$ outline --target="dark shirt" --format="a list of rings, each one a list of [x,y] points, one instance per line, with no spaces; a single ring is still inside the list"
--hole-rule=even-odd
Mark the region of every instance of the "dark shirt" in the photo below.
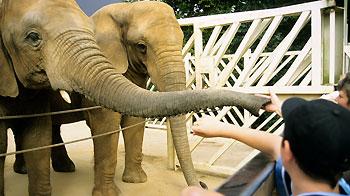
[[[291,187],[291,183],[292,183],[289,175],[282,164],[282,161],[280,157],[276,162],[275,167],[275,175],[276,189],[278,193],[279,196],[288,196],[292,195]],[[350,185],[342,178],[341,178],[338,183],[340,188],[340,194],[335,193],[319,192],[313,192],[300,194],[297,196],[337,196],[350,195]]]

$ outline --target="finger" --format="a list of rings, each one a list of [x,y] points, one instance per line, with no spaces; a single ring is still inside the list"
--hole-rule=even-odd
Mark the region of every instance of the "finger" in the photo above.
[[[275,92],[270,88],[269,87],[269,92],[270,96],[277,96]]]
[[[270,99],[272,97],[268,95],[258,94],[254,94],[254,95],[259,97],[266,98]]]
[[[192,126],[192,130],[194,133],[199,130],[199,126]]]
[[[190,133],[193,135],[198,135],[198,132],[196,130],[192,130]]]

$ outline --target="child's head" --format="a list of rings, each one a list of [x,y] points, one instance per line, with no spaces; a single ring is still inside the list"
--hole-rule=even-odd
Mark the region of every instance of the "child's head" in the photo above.
[[[348,72],[343,79],[340,80],[337,87],[339,92],[339,97],[338,95],[337,100],[338,104],[349,109],[350,109],[350,72]]]
[[[289,142],[290,151],[293,155],[298,166],[307,176],[319,181],[325,182],[334,187],[341,176],[343,171],[350,169],[350,111],[332,102],[321,99],[309,101],[299,98],[292,98],[285,101],[282,107],[282,113],[285,123],[285,129],[283,138]]]

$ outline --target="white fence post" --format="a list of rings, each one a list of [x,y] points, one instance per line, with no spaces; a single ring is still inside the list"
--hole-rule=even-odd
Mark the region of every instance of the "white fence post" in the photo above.
[[[322,79],[321,77],[323,73],[322,69],[323,65],[323,47],[322,36],[323,31],[321,10],[319,9],[313,9],[312,11],[311,24],[311,28],[312,48],[312,70],[311,68],[312,73],[311,78],[312,76],[312,86],[318,86],[322,84]]]

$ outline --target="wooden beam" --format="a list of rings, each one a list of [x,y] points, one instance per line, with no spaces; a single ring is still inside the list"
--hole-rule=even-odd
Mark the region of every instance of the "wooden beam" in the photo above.
[[[204,55],[208,55],[211,50],[214,46],[214,45],[216,42],[219,36],[223,26],[219,25],[221,26],[215,26],[215,27],[212,32],[210,37],[204,49],[203,54]]]
[[[295,73],[295,72],[300,66],[304,60],[311,49],[311,39],[309,39],[307,43],[304,46],[301,52],[297,57],[290,67],[284,75],[275,85],[278,86],[285,86],[290,79]]]
[[[301,94],[312,94],[316,95],[333,92],[335,87],[331,86],[286,86],[282,88],[277,86],[262,86],[260,87],[256,86],[252,86],[250,87],[234,87],[230,88],[226,87],[222,89],[224,89],[231,90],[239,92],[254,94],[269,94],[270,90],[278,94],[289,94],[291,95],[296,94],[294,95]]]
[[[194,34],[191,35],[191,36],[184,46],[182,50],[182,56],[184,57],[189,51],[193,46],[194,44]]]
[[[270,26],[267,30],[257,47],[254,52],[250,60],[249,64],[245,66],[243,71],[238,80],[236,84],[235,82],[235,86],[240,86],[245,80],[244,85],[245,86],[249,86],[253,84],[259,77],[262,73],[268,66],[272,59],[270,55],[274,55],[274,53],[269,53],[268,55],[268,59],[264,60],[262,66],[257,67],[255,67],[259,69],[253,74],[254,75],[247,80],[249,81],[245,81],[250,74],[248,76],[248,74],[255,64],[256,62],[263,53],[262,53],[265,48],[282,20],[283,16],[276,16],[273,20]],[[286,55],[290,53],[288,52],[287,51]]]
[[[266,22],[262,25],[264,26],[259,28],[259,27],[262,23],[262,19],[257,19],[252,22],[252,23],[246,34],[237,49],[232,59],[221,73],[219,79],[218,86],[223,86],[229,77],[234,68],[237,64],[238,62],[248,49],[251,45],[248,44],[253,44],[254,42],[262,32],[266,28],[268,23]]]
[[[312,47],[312,66],[311,70],[312,74],[312,86],[317,86],[322,84],[322,80],[321,76],[323,75],[322,69],[323,65],[323,53],[322,55],[323,49],[322,37],[323,35],[322,26],[322,22],[321,17],[322,19],[322,14],[320,9],[313,9],[312,12],[311,23],[311,27]]]
[[[278,8],[261,10],[253,11],[240,12],[227,14],[223,14],[208,16],[194,17],[192,18],[178,19],[179,24],[182,26],[188,26],[192,25],[196,23],[201,26],[201,28],[207,27],[211,27],[219,25],[225,25],[236,22],[240,22],[251,21],[257,19],[274,17],[280,15],[292,15],[307,11],[314,9],[321,9],[330,7],[335,5],[335,1],[329,0],[321,0],[317,1],[289,6]]]
[[[268,80],[270,80],[282,70],[295,56],[294,55],[290,55],[281,65],[279,65],[277,69],[276,68],[273,74],[272,74]]]
[[[330,11],[329,24],[330,22],[329,28],[330,26],[329,33],[329,63],[328,84],[335,84],[335,76],[336,58],[336,19],[335,14],[336,14],[334,9],[331,9]]]
[[[196,25],[193,26],[194,30],[194,41],[195,59],[195,67],[196,71],[195,72],[196,84],[196,88],[198,89],[202,89],[203,87],[201,73],[199,72],[200,68],[200,61],[203,50],[203,41],[202,32],[200,28]]]
[[[268,81],[268,79],[276,68],[287,51],[301,30],[308,21],[310,15],[310,11],[304,11],[300,16],[295,24],[291,30],[288,34],[283,40],[276,48],[273,53],[269,58],[271,58],[271,62],[268,67],[265,71],[262,77],[259,81],[257,85],[261,86],[265,85]]]
[[[293,76],[289,78],[289,81],[285,84],[289,86],[291,85],[294,85],[300,78],[308,72],[310,71],[311,67],[311,54],[309,53],[302,62],[295,72]]]
[[[335,71],[334,69],[335,84],[337,84],[342,74],[346,73],[344,70],[344,66],[342,58],[343,58],[344,52],[344,48],[343,41],[340,39],[335,39]],[[336,13],[335,14],[335,37],[337,38],[341,37],[343,38],[347,36],[344,32],[343,28],[344,28],[343,24],[344,16],[344,9],[341,9],[335,8]]]

